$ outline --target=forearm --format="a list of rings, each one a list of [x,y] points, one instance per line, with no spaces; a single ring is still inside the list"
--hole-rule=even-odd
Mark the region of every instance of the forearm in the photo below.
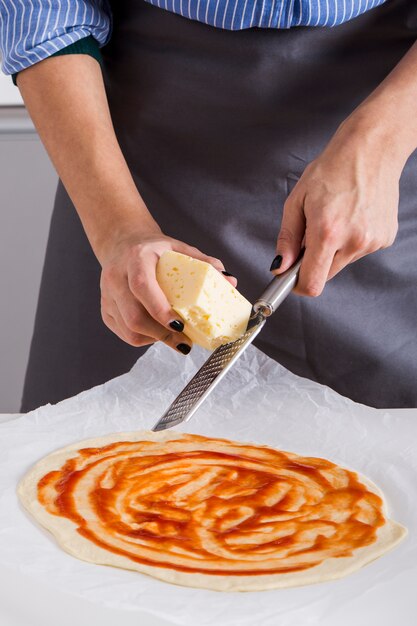
[[[114,240],[127,234],[133,223],[145,233],[159,229],[148,211],[137,190],[117,141],[109,112],[100,66],[94,59],[86,55],[71,55],[47,59],[19,73],[17,83],[29,112],[54,165],[76,208],[93,249],[99,261],[106,255]]]
[[[301,295],[319,296],[326,282],[349,264],[369,254],[388,247],[394,243],[398,227],[399,180],[406,161],[417,146],[417,43],[409,51],[385,79],[341,124],[321,154],[308,165],[284,205],[284,213],[277,244],[277,255],[282,258],[280,266],[270,268],[279,273],[288,269],[295,261],[303,244],[305,251],[296,290]]]
[[[361,136],[361,141],[367,140],[383,149],[398,162],[402,167],[410,155],[417,147],[417,42],[412,47],[385,79],[359,106],[346,120],[341,126],[345,128],[350,126],[354,132]]]

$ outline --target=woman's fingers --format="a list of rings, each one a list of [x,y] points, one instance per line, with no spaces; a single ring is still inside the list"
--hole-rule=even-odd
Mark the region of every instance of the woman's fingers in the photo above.
[[[312,244],[306,246],[300,270],[298,281],[294,291],[300,295],[315,297],[320,296],[329,277],[329,273],[333,263],[336,251],[334,247],[329,246],[323,247],[314,238]]]
[[[157,321],[160,325],[170,329],[179,330],[178,322],[181,323],[177,315],[173,310],[170,305],[156,278],[156,267],[158,260],[158,254],[150,247],[144,247],[139,253],[139,263],[133,263],[128,272],[128,279],[129,289],[145,308],[153,319]],[[177,247],[186,250],[189,255],[193,254],[196,259],[198,255],[206,261],[210,263],[220,272],[224,272],[224,266],[220,260],[200,253],[196,248],[192,248],[185,244],[181,244]]]
[[[380,249],[387,247],[393,243],[393,237],[392,241],[385,238],[378,240],[365,231],[357,231],[350,232],[343,247],[336,252],[332,266],[329,272],[328,281],[335,276],[348,265]]]
[[[328,233],[335,233],[326,237],[326,230],[306,238],[307,245],[300,271],[299,280],[294,291],[300,295],[317,296],[321,294],[327,281],[333,278],[348,265],[379,249],[378,245],[371,239],[350,234],[344,237],[341,231],[328,229]]]
[[[348,265],[361,258],[367,255],[369,253],[364,253],[356,257],[346,249],[342,249],[337,251],[334,257],[332,265],[329,272],[328,279],[329,281],[333,278],[343,269]]]
[[[277,274],[282,273],[295,263],[300,253],[302,243],[305,231],[306,223],[303,207],[303,196],[297,192],[295,187],[284,204],[283,216],[280,231],[277,239],[276,252],[277,255],[273,261],[270,270]]]
[[[132,345],[142,345],[157,340],[161,341],[184,354],[188,354],[192,346],[190,339],[183,333],[184,323],[169,303],[156,278],[156,267],[160,257],[166,251],[171,250],[181,252],[209,263],[219,271],[232,285],[236,285],[236,279],[227,272],[220,260],[202,253],[197,249],[181,242],[167,237],[159,233],[158,236],[147,237],[137,242],[128,241],[123,244],[102,270],[100,285],[102,296],[102,313],[105,323],[120,337]]]
[[[354,214],[353,208],[350,212],[338,202],[329,205],[319,197],[313,199],[303,196],[302,192],[297,192],[297,186],[290,195],[285,203],[282,223],[277,243],[277,252],[281,255],[274,259],[271,269],[277,275],[288,269],[296,260],[303,245],[305,251],[297,284],[294,291],[300,295],[316,297],[321,294],[327,281],[331,279],[347,265],[377,249],[376,241],[360,229],[356,223],[350,223],[349,215]]]
[[[151,249],[144,246],[134,251],[127,265],[126,273],[122,274],[117,266],[111,266],[102,272],[101,288],[104,295],[109,299],[114,299],[117,303],[125,323],[128,328],[135,332],[139,332],[163,340],[172,332],[182,332],[184,325],[179,315],[173,311],[170,305],[156,280],[155,268],[158,257]],[[142,310],[144,306],[150,315],[145,317]],[[150,323],[149,317],[155,319],[154,325]]]
[[[188,354],[192,346],[191,340],[182,332],[178,331],[173,328],[167,328],[157,322],[134,296],[129,289],[127,282],[118,284],[115,304],[122,320],[122,326],[134,334],[141,334],[152,338],[152,341],[161,341],[184,354]],[[183,328],[182,321],[181,328]]]
[[[111,308],[111,314],[108,308],[102,310],[102,318],[107,327],[121,339],[130,345],[137,347],[151,344],[156,341],[154,338],[137,333],[134,332],[127,328],[122,319],[115,305]]]
[[[304,198],[302,193],[297,193],[296,186],[285,203],[281,227],[277,242],[277,252],[279,256],[274,259],[271,268],[276,274],[280,274],[294,264],[300,254],[301,246],[306,246],[297,284],[294,290],[297,294],[316,297],[323,291],[337,248],[335,238],[332,229],[324,227],[317,210],[317,219],[306,227],[306,219],[304,211]]]
[[[177,335],[176,340],[178,344],[189,344],[191,350],[191,342],[182,332],[184,325],[180,317],[171,307],[165,295],[157,282],[155,269],[156,265],[153,258],[149,257],[142,258],[141,266],[129,272],[127,279],[129,290],[149,315],[145,317],[139,306],[132,306],[127,293],[121,294],[128,325],[137,327],[146,328],[146,332],[167,343],[173,330]]]

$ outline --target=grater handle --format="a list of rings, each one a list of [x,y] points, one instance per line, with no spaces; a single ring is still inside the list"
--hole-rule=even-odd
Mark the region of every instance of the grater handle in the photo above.
[[[297,282],[299,272],[303,257],[304,251],[303,249],[297,261],[287,270],[283,274],[274,277],[260,297],[254,304],[253,307],[255,313],[261,312],[265,317],[269,316],[276,311],[276,310],[293,289]]]

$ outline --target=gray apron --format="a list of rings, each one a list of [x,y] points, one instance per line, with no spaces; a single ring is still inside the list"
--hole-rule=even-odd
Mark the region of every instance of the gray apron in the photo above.
[[[253,302],[267,283],[285,199],[308,163],[320,153],[342,120],[376,87],[413,44],[417,35],[417,4],[412,0],[391,0],[348,23],[334,28],[254,29],[236,32],[224,31],[189,20],[137,0],[119,0],[114,3],[114,28],[111,42],[104,50],[106,87],[118,139],[142,197],[164,232],[223,260],[228,271],[238,277],[240,290]],[[417,157],[415,153],[406,164],[400,184],[400,227],[395,245],[352,264],[329,283],[319,299],[290,296],[264,329],[255,345],[294,372],[329,386],[351,399],[377,407],[417,407]],[[61,184],[57,191],[22,405],[25,411],[47,402],[55,402],[128,371],[144,350],[132,348],[113,335],[100,320],[99,269],[71,202]]]

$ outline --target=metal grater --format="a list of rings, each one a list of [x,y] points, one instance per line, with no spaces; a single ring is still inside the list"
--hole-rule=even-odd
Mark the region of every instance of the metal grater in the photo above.
[[[202,403],[248,346],[250,345],[261,330],[267,319],[278,307],[291,291],[296,283],[302,258],[300,259],[288,270],[281,275],[274,278],[261,296],[253,306],[253,314],[249,321],[247,330],[244,335],[235,341],[221,346],[214,351],[158,421],[152,429],[154,431],[159,431],[167,429],[189,420]]]

